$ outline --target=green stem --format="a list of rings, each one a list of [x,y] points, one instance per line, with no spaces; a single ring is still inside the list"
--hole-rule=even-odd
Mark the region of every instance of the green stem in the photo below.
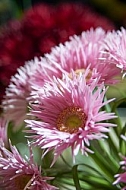
[[[73,178],[76,189],[77,190],[81,190],[81,187],[79,182],[78,173],[77,169],[78,165],[74,165],[76,166],[73,166],[72,170]]]

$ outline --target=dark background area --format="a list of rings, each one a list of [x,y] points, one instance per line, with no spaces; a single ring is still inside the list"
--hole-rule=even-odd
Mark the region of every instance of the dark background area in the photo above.
[[[11,17],[14,13],[14,6],[16,10],[17,8],[22,9],[20,10],[24,11],[30,7],[36,4],[41,3],[46,3],[55,5],[59,3],[66,2],[75,2],[79,3],[79,2],[90,5],[94,10],[104,16],[105,16],[114,22],[118,26],[116,27],[124,26],[125,28],[126,24],[126,1],[124,0],[66,0],[68,1],[62,0],[11,0],[9,1],[14,3],[14,4],[12,8],[13,10],[11,11],[13,11],[12,15],[8,16]],[[4,0],[1,0],[0,1],[0,2],[2,1],[4,2]],[[6,2],[8,0],[5,0]],[[6,15],[3,16],[6,17]]]

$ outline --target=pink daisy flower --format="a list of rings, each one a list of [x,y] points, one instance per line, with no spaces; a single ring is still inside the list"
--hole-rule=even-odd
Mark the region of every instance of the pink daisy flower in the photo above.
[[[41,71],[40,76],[41,80],[37,81],[37,87],[39,86],[43,86],[45,80],[49,80],[49,76],[50,76],[50,80],[54,74],[58,76],[58,74],[59,70],[57,68],[53,68],[51,65],[47,65],[46,59],[40,57],[40,59],[36,58],[34,60],[28,62],[27,61],[25,65],[20,67],[17,71],[17,72],[11,79],[10,84],[6,90],[6,96],[5,94],[4,99],[2,102],[3,113],[5,118],[9,121],[13,121],[14,123],[14,130],[18,130],[19,128],[23,126],[24,120],[25,119],[27,118],[28,108],[29,101],[31,100],[35,101],[33,99],[33,94],[36,93],[36,90],[38,90],[38,88],[34,91],[32,93],[32,85],[34,84],[35,87],[35,82],[31,82],[34,81],[34,73],[37,69],[39,71],[41,66]],[[46,71],[46,69],[48,71],[48,75]],[[41,61],[41,65],[40,63]]]
[[[104,133],[109,131],[109,127],[116,126],[112,123],[102,122],[115,117],[114,113],[107,113],[104,111],[100,111],[101,107],[109,103],[111,100],[104,102],[103,101],[106,90],[103,84],[97,87],[99,80],[95,80],[89,85],[87,85],[86,78],[88,74],[89,70],[86,70],[86,74],[81,74],[77,77],[73,71],[71,80],[68,75],[64,75],[62,80],[54,77],[54,81],[49,83],[48,81],[44,86],[38,93],[38,103],[32,106],[31,115],[37,117],[37,120],[26,120],[27,126],[31,128],[31,130],[27,130],[28,133],[33,133],[34,145],[39,145],[43,149],[47,149],[46,152],[54,149],[54,159],[53,164],[57,158],[66,148],[71,147],[72,151],[73,158],[78,154],[79,148],[83,154],[85,154],[92,151],[88,148],[90,144],[90,140],[106,137]]]
[[[34,64],[34,61],[32,61],[26,62],[25,66],[24,67],[22,66],[18,69],[16,74],[11,78],[10,84],[6,90],[6,94],[2,103],[3,108],[4,116],[8,121],[13,121],[14,123],[14,129],[17,130],[18,130],[19,127],[21,127],[28,111],[28,107],[29,98],[31,90],[30,79],[37,66],[37,58],[36,60],[36,64]]]
[[[47,177],[41,176],[41,169],[34,163],[32,149],[30,145],[28,143],[30,153],[30,157],[28,159],[26,156],[26,159],[22,158],[15,146],[12,146],[10,143],[11,152],[5,148],[3,143],[1,141],[0,144],[0,177],[1,181],[0,186],[3,190],[24,190],[28,189],[35,190],[53,190],[57,189],[56,187],[52,186],[45,181],[53,179],[52,177]]]
[[[71,71],[74,70],[78,75],[80,72],[84,73],[87,67],[91,68],[90,69],[90,72],[88,77],[88,81],[89,83],[96,78],[100,76],[101,76],[99,82],[100,83],[104,81],[106,85],[107,84],[113,84],[117,82],[117,81],[116,77],[120,75],[121,70],[115,66],[117,65],[112,62],[113,61],[106,61],[106,54],[105,54],[101,52],[105,51],[103,43],[104,39],[106,35],[105,31],[101,28],[97,28],[94,30],[92,29],[88,31],[83,32],[81,36],[76,36],[76,35],[70,38],[70,41],[65,43],[64,45],[62,44],[53,48],[50,54],[45,54],[47,65],[50,65],[49,70],[48,67],[44,68],[41,60],[39,63],[38,69],[36,70],[35,75],[33,78],[33,85],[35,89],[35,84],[40,85],[39,88],[41,85],[42,78],[45,78],[48,74],[48,78],[52,78],[53,74],[57,77],[62,78],[62,73],[67,73],[70,77],[71,75]],[[57,72],[54,71],[57,69]]]
[[[105,43],[105,50],[106,50],[108,55],[113,59],[118,67],[124,70],[126,70],[126,50],[125,52],[126,46],[126,30],[123,28],[121,28],[121,30],[110,32],[108,32],[107,36],[106,34]]]
[[[117,178],[115,182],[113,184],[123,183],[126,184],[126,157],[125,156],[121,156],[123,160],[123,161],[120,162],[121,169],[123,170],[123,173],[117,174],[116,173],[115,178]],[[126,186],[122,188],[122,190],[126,190]]]
[[[122,161],[120,161],[121,170],[124,172],[115,175],[114,177],[117,178],[115,182],[113,183],[114,185],[119,183],[123,183],[126,184],[126,156],[121,155]],[[122,135],[121,134],[121,138],[125,141],[126,141],[126,136]],[[122,188],[122,190],[126,190],[126,186]]]

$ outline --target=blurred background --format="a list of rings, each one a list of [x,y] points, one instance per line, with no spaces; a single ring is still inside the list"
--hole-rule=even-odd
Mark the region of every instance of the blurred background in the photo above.
[[[15,74],[17,70],[17,68],[25,64],[26,61],[42,56],[46,53],[50,52],[51,48],[60,43],[64,43],[65,41],[69,40],[69,37],[75,34],[80,35],[84,31],[88,30],[91,28],[102,27],[106,31],[116,29],[120,29],[121,26],[126,27],[126,2],[123,0],[84,0],[64,1],[48,0],[44,1],[40,0],[0,0],[0,101],[2,100],[5,93],[5,90],[8,85],[10,81],[11,76]]]
[[[126,24],[126,1],[124,0],[109,0],[111,1],[105,0],[70,0],[66,1],[62,0],[24,0],[0,0],[0,25],[1,25],[5,23],[9,20],[15,18],[20,18],[25,10],[29,9],[30,7],[35,5],[39,3],[45,3],[54,5],[54,6],[60,3],[78,3],[87,4],[93,8],[94,10],[103,15],[107,17],[113,21],[118,26],[122,25],[121,26]]]

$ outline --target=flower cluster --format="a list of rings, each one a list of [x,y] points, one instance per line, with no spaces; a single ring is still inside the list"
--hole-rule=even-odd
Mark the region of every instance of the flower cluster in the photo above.
[[[16,190],[19,189],[51,189],[61,188],[65,182],[67,187],[71,185],[70,190],[74,186],[78,189],[125,189],[125,173],[116,175],[120,167],[119,162],[120,157],[119,153],[125,154],[125,147],[120,136],[125,136],[125,126],[120,122],[116,108],[121,103],[126,100],[124,96],[120,101],[114,99],[114,95],[112,99],[107,97],[108,86],[118,85],[124,78],[126,68],[125,61],[125,52],[123,51],[125,46],[125,34],[126,32],[124,28],[118,31],[106,31],[99,27],[85,31],[79,36],[75,35],[68,41],[53,48],[50,53],[45,54],[44,57],[37,58],[28,62],[19,68],[17,73],[13,76],[7,89],[6,94],[2,102],[3,110],[3,117],[5,121],[9,122],[8,131],[11,130],[13,134],[23,133],[26,138],[29,139],[26,143],[30,152],[29,158],[25,160],[21,156],[16,147],[10,144],[10,152],[4,146],[4,135],[0,135],[1,140],[0,151],[0,171],[2,182],[2,187],[6,189],[6,185],[12,187]],[[50,159],[49,165],[51,169],[46,167],[41,163],[44,172],[48,175],[55,178],[44,177],[36,164],[34,165],[32,148],[39,148],[41,149],[40,162]],[[65,170],[56,167],[59,162],[60,156],[66,163],[67,157],[63,159],[63,154],[69,150],[72,152],[67,155],[72,157],[73,162],[65,166]],[[82,159],[80,164],[76,162],[77,156],[81,153]],[[45,181],[52,179],[52,184],[49,184]],[[125,157],[124,157],[123,165],[125,165]],[[77,166],[83,166],[77,170]],[[13,140],[13,138],[10,134],[10,139]],[[119,178],[115,181],[115,177]]]
[[[80,35],[83,30],[91,29],[91,27],[95,28],[99,26],[103,27],[106,30],[111,30],[115,28],[114,24],[110,21],[97,13],[89,7],[85,5],[77,3],[63,3],[56,6],[53,6],[45,4],[36,5],[25,12],[22,19],[13,21],[8,24],[5,29],[1,30],[0,41],[0,87],[1,85],[0,99],[2,99],[5,89],[9,83],[11,76],[15,74],[18,67],[24,65],[25,61],[31,60],[36,56],[38,57],[44,54],[50,52],[51,47],[55,46],[68,40],[71,35],[75,34]]]

